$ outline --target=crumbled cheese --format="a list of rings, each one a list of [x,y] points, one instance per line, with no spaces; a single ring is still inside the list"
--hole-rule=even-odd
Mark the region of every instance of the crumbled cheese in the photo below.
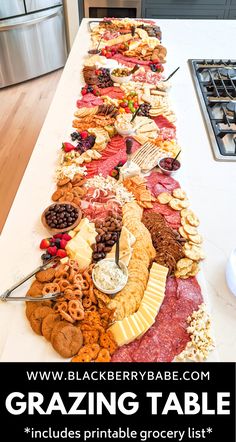
[[[74,163],[67,165],[60,165],[56,170],[56,175],[57,179],[64,178],[62,177],[67,177],[71,179],[73,179],[76,174],[86,175],[87,174],[87,170],[86,167],[82,167],[77,165]]]
[[[174,359],[177,361],[191,361],[200,362],[207,359],[209,352],[213,350],[215,346],[213,340],[211,336],[211,322],[210,317],[207,311],[206,305],[204,303],[200,305],[198,310],[193,312],[191,316],[187,318],[188,325],[187,331],[190,335],[191,340],[187,344],[185,349]]]
[[[96,176],[87,180],[85,186],[89,187],[93,187],[93,186],[99,189],[111,191],[115,193],[116,197],[117,200],[123,205],[128,202],[131,202],[135,200],[135,199],[132,193],[127,190],[123,185],[123,184],[117,181],[113,178],[109,176],[105,178],[100,174]]]

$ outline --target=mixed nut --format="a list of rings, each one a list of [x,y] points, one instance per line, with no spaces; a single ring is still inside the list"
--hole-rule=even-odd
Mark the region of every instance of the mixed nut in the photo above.
[[[98,234],[96,237],[96,244],[92,245],[93,253],[92,258],[94,263],[100,260],[105,258],[107,253],[109,253],[114,245],[118,239],[118,236],[122,228],[122,216],[112,214],[108,216],[103,220],[97,220],[95,223],[95,227]]]

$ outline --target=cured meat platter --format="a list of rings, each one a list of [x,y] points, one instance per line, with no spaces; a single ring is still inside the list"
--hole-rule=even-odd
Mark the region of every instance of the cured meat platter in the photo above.
[[[179,155],[180,149],[176,136],[175,117],[168,99],[169,82],[165,82],[164,66],[168,55],[163,43],[152,33],[160,34],[154,22],[148,20],[104,19],[91,29],[91,48],[83,62],[83,85],[75,105],[70,135],[63,140],[56,170],[56,183],[50,195],[50,205],[45,203],[42,211],[44,232],[39,245],[43,268],[37,272],[26,293],[25,314],[21,319],[30,325],[22,347],[23,354],[30,333],[38,334],[41,351],[47,351],[47,361],[64,359],[74,362],[157,362],[209,360],[210,353],[214,348],[211,326],[201,274],[201,263],[204,258],[201,236],[198,229],[200,222],[179,179],[183,167]],[[119,262],[115,261],[117,244],[119,244]],[[135,66],[135,73],[130,73]]]

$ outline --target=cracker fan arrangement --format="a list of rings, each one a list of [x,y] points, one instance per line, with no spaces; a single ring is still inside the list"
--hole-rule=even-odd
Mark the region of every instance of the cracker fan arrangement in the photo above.
[[[196,277],[203,259],[202,238],[198,230],[199,220],[191,208],[186,194],[174,177],[181,164],[176,158],[180,150],[176,137],[175,117],[168,100],[169,81],[164,81],[164,67],[167,51],[161,43],[161,32],[154,22],[146,20],[116,19],[103,19],[91,29],[91,48],[84,60],[83,74],[84,84],[76,103],[70,138],[62,143],[60,162],[56,172],[56,187],[52,197],[52,204],[42,213],[42,221],[49,235],[41,241],[43,269],[36,273],[36,277],[27,293],[26,316],[34,332],[43,337],[58,354],[75,362],[145,362],[204,361],[214,347],[211,335],[211,321]]]

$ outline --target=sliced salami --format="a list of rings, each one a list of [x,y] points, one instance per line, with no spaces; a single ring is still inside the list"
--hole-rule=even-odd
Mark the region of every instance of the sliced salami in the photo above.
[[[174,179],[171,177],[158,172],[152,172],[147,178],[147,186],[152,193],[155,197],[159,195],[159,193],[163,192],[167,192],[170,193],[175,189],[180,187],[179,183]]]
[[[91,93],[88,93],[82,97],[82,99],[77,100],[76,104],[78,108],[87,107],[93,107],[98,106],[103,104],[103,100],[100,98],[95,96]]]
[[[99,160],[93,161],[86,166],[87,167],[88,177],[93,176],[97,174],[102,174],[105,178],[109,174],[114,167],[116,167],[119,162],[126,162],[127,157],[126,153],[126,149],[125,138],[118,135],[112,138],[111,142],[107,145],[106,149],[102,152],[102,156]],[[138,148],[141,145],[134,140],[133,145],[132,151],[135,152]]]
[[[117,362],[123,361],[146,362],[171,362],[186,346],[189,339],[189,335],[186,330],[187,328],[187,318],[196,310],[203,301],[201,290],[196,278],[190,278],[183,280],[170,277],[167,281],[166,291],[164,300],[162,306],[154,324],[141,339],[119,349],[111,359]]]

